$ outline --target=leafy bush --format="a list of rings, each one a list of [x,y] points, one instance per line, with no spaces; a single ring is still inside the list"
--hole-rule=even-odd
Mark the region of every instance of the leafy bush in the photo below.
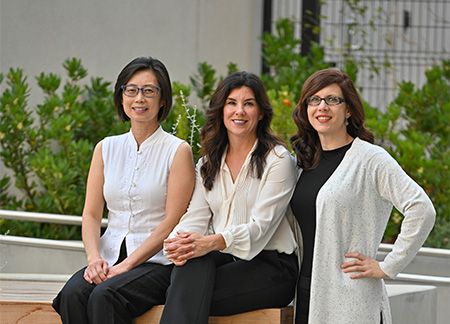
[[[41,73],[36,79],[45,96],[43,102],[33,110],[28,107],[29,87],[21,69],[10,69],[7,79],[7,86],[0,99],[0,155],[5,166],[13,172],[16,186],[24,196],[19,199],[4,194],[12,182],[8,177],[3,177],[0,181],[2,192],[0,208],[71,215],[80,215],[83,209],[86,179],[94,146],[100,140],[106,136],[125,132],[130,127],[117,119],[113,103],[113,94],[109,89],[110,83],[98,78],[92,78],[89,85],[82,86],[79,82],[87,76],[87,72],[78,59],[69,59],[64,62],[63,66],[67,73],[68,80],[60,91],[61,78],[57,75]],[[0,223],[0,232],[21,232],[26,235],[48,238],[80,239],[79,226],[69,227],[64,225],[9,221],[2,219]]]
[[[324,48],[312,42],[310,52],[307,56],[302,56],[299,50],[301,41],[295,38],[295,28],[293,19],[282,18],[276,22],[276,32],[273,34],[266,32],[263,37],[263,58],[270,72],[260,75],[268,92],[271,103],[274,108],[275,116],[272,122],[272,127],[274,131],[280,135],[289,146],[289,138],[296,132],[296,126],[291,117],[293,110],[301,96],[301,91],[303,84],[310,75],[319,70],[332,67],[332,64],[325,61],[325,55]],[[343,72],[356,79],[357,68],[354,62],[350,60],[346,60]]]
[[[325,57],[324,48],[313,42],[310,52],[307,56],[302,56],[299,52],[299,48],[301,41],[295,38],[295,33],[294,21],[291,19],[284,18],[276,21],[276,32],[273,34],[266,32],[263,37],[263,51],[262,55],[265,63],[269,68],[269,72],[261,75],[261,77],[267,89],[272,89],[278,91],[287,91],[292,93],[294,98],[299,99],[304,81],[313,73],[318,70],[331,67],[330,63],[325,62]]]
[[[7,78],[7,86],[0,99],[0,156],[4,164],[14,174],[15,186],[22,193],[22,197],[7,195],[12,182],[9,176],[4,176],[0,180],[0,208],[70,215],[81,215],[83,207],[87,176],[94,146],[104,137],[123,133],[129,130],[129,123],[121,123],[116,115],[110,83],[98,78],[91,78],[91,84],[82,86],[81,81],[88,75],[79,59],[67,59],[63,65],[69,78],[58,95],[62,78],[54,74],[40,74],[36,79],[45,96],[43,102],[34,109],[28,108],[29,86],[21,69],[10,69]],[[193,148],[194,156],[198,159],[199,149],[199,131],[204,122],[204,110],[214,89],[222,77],[216,78],[214,69],[206,63],[199,63],[198,74],[191,78],[194,89],[201,102],[201,109],[188,105],[188,98],[191,93],[191,87],[177,82],[173,83],[175,99],[173,109],[167,120],[162,123],[164,129],[186,140]],[[0,233],[55,239],[81,239],[80,226],[49,224],[0,219]],[[229,63],[228,74],[238,70],[235,64]],[[0,84],[4,78],[0,74]]]
[[[450,61],[443,61],[440,66],[435,66],[425,72],[427,81],[420,89],[410,82],[400,82],[399,87],[399,93],[390,105],[385,113],[366,105],[367,121],[368,128],[374,132],[377,142],[388,150],[410,176],[423,187],[433,202],[437,213],[436,225],[425,245],[442,248],[450,248],[450,215],[449,176],[450,154],[449,146],[450,132],[449,118],[450,114]],[[402,215],[394,209],[385,237],[388,241],[394,239],[399,231]]]
[[[37,77],[38,83],[45,95],[44,102],[32,111],[28,107],[29,88],[21,69],[11,69],[7,77],[7,86],[0,99],[0,156],[5,164],[14,174],[16,187],[23,193],[23,198],[8,196],[7,191],[11,184],[11,179],[7,177],[0,179],[0,208],[55,213],[80,215],[83,207],[86,178],[94,145],[105,136],[122,133],[128,130],[129,125],[120,123],[115,116],[112,92],[108,90],[110,84],[99,78],[91,78],[91,85],[80,86],[80,81],[88,75],[79,60],[71,59],[63,63],[69,77],[62,90],[58,91],[61,81],[60,77],[50,74]],[[449,126],[448,119],[450,107],[450,62],[446,61],[426,72],[427,82],[423,87],[417,89],[412,83],[400,82],[398,94],[385,113],[365,103],[367,127],[374,132],[377,144],[386,148],[402,166],[428,193],[437,210],[437,223],[425,245],[450,249],[449,192]],[[314,43],[308,57],[302,57],[298,52],[299,41],[294,38],[294,22],[282,18],[277,24],[275,36],[267,32],[263,38],[264,47],[263,56],[270,72],[261,75],[275,112],[272,127],[287,143],[296,128],[291,117],[292,111],[300,97],[301,88],[306,78],[317,70],[330,67],[329,63],[325,62],[323,49]],[[192,147],[196,160],[199,155],[199,131],[204,123],[204,113],[213,91],[223,77],[216,75],[216,70],[206,62],[198,63],[197,74],[190,78],[190,85],[173,82],[174,104],[171,113],[162,124],[164,129],[187,141]],[[79,227],[0,220],[0,232],[38,237],[80,239]],[[400,214],[394,210],[385,235],[387,241],[395,239],[402,219]],[[353,80],[357,79],[358,67],[356,63],[348,59],[343,69]],[[239,69],[231,62],[228,66],[228,75]],[[199,103],[199,108],[189,102]],[[0,73],[0,84],[4,77]]]

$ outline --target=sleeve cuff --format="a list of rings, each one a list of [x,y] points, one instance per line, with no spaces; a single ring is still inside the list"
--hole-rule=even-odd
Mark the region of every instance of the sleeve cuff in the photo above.
[[[233,246],[234,238],[231,232],[229,231],[225,231],[220,233],[218,233],[222,235],[225,241],[226,247],[225,249],[221,250],[221,252],[227,253],[231,253],[232,248]]]
[[[391,279],[395,279],[397,277],[398,273],[398,272],[393,271],[393,269],[389,269],[389,267],[384,263],[386,262],[379,262],[380,269]]]

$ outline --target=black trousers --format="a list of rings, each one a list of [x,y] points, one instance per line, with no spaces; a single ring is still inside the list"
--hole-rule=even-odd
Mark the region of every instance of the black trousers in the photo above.
[[[98,285],[88,283],[83,277],[85,268],[81,269],[71,277],[53,301],[53,308],[59,313],[64,324],[88,324],[101,324],[124,323],[131,324],[133,318],[141,315],[154,306],[164,304],[166,291],[170,281],[170,276],[173,265],[165,265],[147,262],[127,272],[107,280]],[[123,255],[123,245],[118,263],[127,255]]]
[[[237,259],[230,255],[219,252],[212,252],[202,257],[189,260],[186,264],[180,267],[174,267],[167,298],[160,323],[166,324],[170,323],[177,324],[207,324],[209,316],[222,316],[236,314],[263,308],[283,307],[287,305],[293,300],[298,269],[296,256],[279,253],[275,251],[264,251],[250,261]]]
[[[297,292],[296,309],[295,324],[308,324],[309,309],[310,299],[310,289],[311,279],[307,277],[300,275],[298,283]]]

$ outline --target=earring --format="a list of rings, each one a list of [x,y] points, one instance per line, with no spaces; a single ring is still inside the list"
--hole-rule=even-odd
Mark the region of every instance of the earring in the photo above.
[[[348,117],[345,121],[345,126],[348,126],[349,124]]]

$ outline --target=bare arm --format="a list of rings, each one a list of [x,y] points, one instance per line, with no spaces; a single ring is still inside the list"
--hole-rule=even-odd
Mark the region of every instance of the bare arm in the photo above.
[[[90,283],[100,283],[106,279],[108,263],[100,257],[99,247],[101,223],[105,201],[103,195],[103,189],[104,177],[103,172],[102,141],[95,146],[87,181],[85,203],[82,218],[82,236],[85,249],[87,256],[88,266],[85,272],[84,278]]]
[[[144,262],[161,250],[163,246],[163,240],[167,237],[178,222],[181,217],[186,211],[194,188],[195,180],[195,174],[191,148],[187,143],[182,143],[178,149],[171,167],[168,182],[165,218],[157,227],[153,233],[146,239],[143,244],[118,265],[111,267],[108,273],[108,279],[119,274],[130,270]]]

